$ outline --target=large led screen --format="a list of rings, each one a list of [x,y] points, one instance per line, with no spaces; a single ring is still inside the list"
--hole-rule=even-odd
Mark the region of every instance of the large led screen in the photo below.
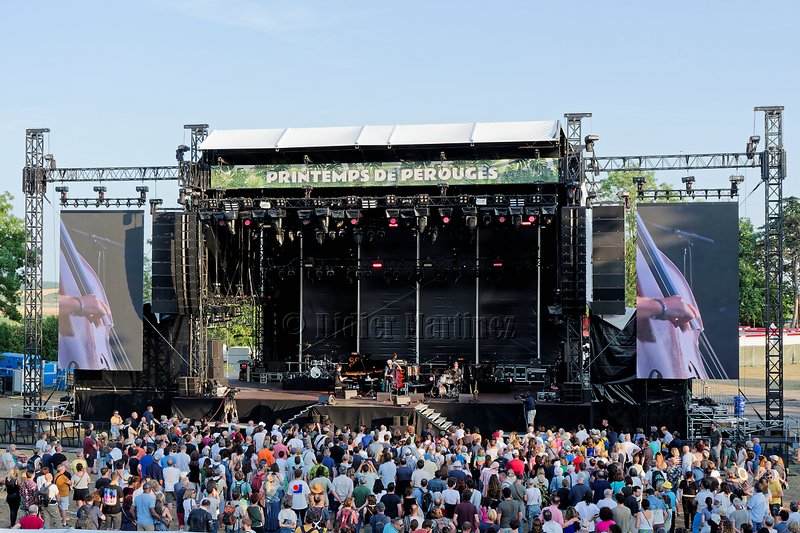
[[[636,215],[637,243],[637,377],[653,379],[737,379],[738,374],[738,206],[734,203],[704,203],[684,204],[671,203],[667,204],[640,204]]]
[[[142,211],[116,211],[110,212],[72,211],[62,213],[60,228],[60,266],[58,359],[59,367],[88,370],[142,370],[143,341],[142,336],[143,274],[143,252],[144,236]]]

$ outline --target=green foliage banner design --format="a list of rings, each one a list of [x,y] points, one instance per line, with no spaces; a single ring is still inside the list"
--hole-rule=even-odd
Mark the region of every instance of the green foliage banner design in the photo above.
[[[219,189],[256,188],[335,187],[409,186],[430,185],[469,185],[549,183],[558,181],[558,161],[554,159],[506,159],[498,160],[417,162],[306,164],[255,166],[222,166],[213,168],[211,177],[212,187]]]

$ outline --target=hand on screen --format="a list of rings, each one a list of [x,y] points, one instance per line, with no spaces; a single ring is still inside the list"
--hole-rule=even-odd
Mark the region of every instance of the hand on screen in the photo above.
[[[681,296],[673,296],[664,299],[666,311],[661,319],[669,321],[676,327],[682,326],[699,316],[697,309],[692,305],[684,301]]]
[[[101,325],[101,321],[103,317],[109,315],[109,311],[106,304],[95,296],[90,294],[80,297],[83,304],[83,315],[88,320],[97,326]]]

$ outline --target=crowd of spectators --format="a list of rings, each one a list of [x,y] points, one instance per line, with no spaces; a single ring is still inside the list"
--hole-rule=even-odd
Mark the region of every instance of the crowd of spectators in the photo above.
[[[115,412],[109,434],[87,427],[82,450],[70,461],[56,438],[43,434],[30,454],[9,447],[0,457],[6,473],[4,483],[11,524],[20,529],[61,528],[159,531],[181,529],[200,532],[317,533],[767,533],[800,533],[800,515],[796,503],[784,504],[787,474],[781,457],[765,455],[758,440],[733,444],[714,426],[709,439],[690,442],[665,427],[616,431],[606,420],[599,428],[567,430],[529,426],[525,432],[483,434],[460,425],[443,432],[431,428],[335,427],[329,422],[299,425],[206,422],[156,416],[150,407],[140,417],[136,412],[124,419]]]

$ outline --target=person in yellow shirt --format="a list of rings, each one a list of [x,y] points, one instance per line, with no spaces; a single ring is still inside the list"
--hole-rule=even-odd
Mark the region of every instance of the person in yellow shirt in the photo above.
[[[58,490],[58,509],[61,516],[63,526],[66,526],[67,522],[67,511],[69,507],[69,499],[72,483],[70,475],[66,470],[66,463],[62,462],[57,468],[53,481]]]
[[[118,411],[115,410],[113,415],[110,420],[111,426],[111,431],[113,439],[117,440],[119,436],[119,430],[123,423],[123,420]]]
[[[770,511],[773,516],[777,515],[780,510],[782,504],[783,490],[780,480],[776,474],[775,470],[768,470],[765,477],[767,482],[770,493]]]

